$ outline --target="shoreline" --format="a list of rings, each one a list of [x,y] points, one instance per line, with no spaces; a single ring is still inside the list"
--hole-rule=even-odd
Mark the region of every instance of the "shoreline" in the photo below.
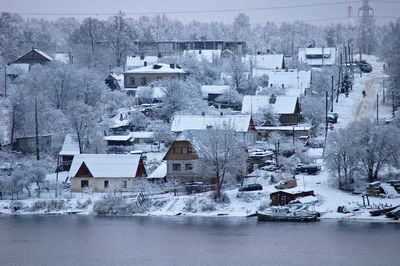
[[[169,215],[167,214],[160,214],[160,215],[148,213],[125,215],[101,215],[90,213],[83,211],[82,212],[76,211],[70,211],[68,212],[59,212],[37,213],[26,212],[18,213],[8,213],[0,212],[0,217],[9,216],[40,216],[44,217],[61,216],[71,216],[75,215],[77,216],[108,217],[185,217],[208,218],[253,218],[251,217],[237,215],[221,214],[200,215],[187,213],[173,214]],[[325,217],[321,216],[318,221],[329,221],[346,222],[369,223],[385,223],[400,224],[400,220],[395,220],[390,218],[386,218],[382,216],[371,216],[371,218],[363,217],[358,218],[354,217]]]

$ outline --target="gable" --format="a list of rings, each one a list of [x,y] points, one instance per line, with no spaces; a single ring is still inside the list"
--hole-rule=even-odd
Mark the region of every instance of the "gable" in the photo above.
[[[13,61],[12,63],[32,63],[41,62],[52,61],[52,58],[47,55],[39,50],[37,49],[32,49],[32,50],[28,52],[22,56]]]
[[[168,151],[164,157],[163,160],[194,160],[198,159],[198,157],[192,145],[189,141],[185,140],[178,140],[173,142]],[[187,149],[189,148],[193,151],[189,153]]]
[[[93,177],[92,173],[90,171],[84,161],[81,165],[75,176],[76,177]]]

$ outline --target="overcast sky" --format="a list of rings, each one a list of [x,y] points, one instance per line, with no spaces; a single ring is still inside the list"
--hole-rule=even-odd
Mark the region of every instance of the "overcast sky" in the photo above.
[[[141,15],[165,14],[169,17],[178,19],[186,24],[194,19],[202,22],[219,21],[230,23],[239,12],[243,12],[249,16],[252,24],[257,24],[269,21],[280,23],[284,21],[291,22],[295,20],[301,20],[315,24],[328,24],[332,22],[338,22],[347,23],[347,8],[350,0],[246,0],[174,0],[0,0],[0,11],[19,13],[25,17],[42,17],[48,19],[53,19],[62,16],[73,16],[81,19],[97,12],[99,18],[104,18],[121,10],[129,17],[137,18]],[[379,24],[392,20],[400,16],[400,0],[370,0],[370,6],[374,8],[375,15]],[[362,1],[352,0],[353,16],[357,16]],[[195,12],[199,11],[209,11],[212,10],[226,10],[215,12]],[[323,5],[330,3],[340,3],[332,5]],[[187,11],[197,11],[190,13],[182,13]],[[287,6],[297,6],[291,8]]]

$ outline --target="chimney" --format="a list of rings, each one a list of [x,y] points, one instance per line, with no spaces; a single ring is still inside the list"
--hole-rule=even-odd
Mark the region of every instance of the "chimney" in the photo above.
[[[220,112],[220,116],[223,116],[223,112]]]
[[[158,58],[161,58],[162,56],[161,52],[158,53]]]
[[[144,61],[144,66],[147,66],[147,61]]]
[[[175,69],[175,64],[170,64],[170,68],[173,69]]]
[[[205,116],[205,112],[202,112],[202,116]]]
[[[202,54],[202,50],[199,50],[199,54]]]
[[[284,89],[284,84],[282,84],[282,89]]]

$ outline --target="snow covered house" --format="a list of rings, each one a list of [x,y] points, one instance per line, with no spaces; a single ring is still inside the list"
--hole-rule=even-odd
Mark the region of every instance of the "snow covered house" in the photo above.
[[[127,56],[126,60],[126,64],[125,69],[127,71],[155,64],[159,62],[159,58],[156,56],[146,56],[140,55],[142,56]]]
[[[13,148],[18,151],[20,151],[26,153],[32,153],[36,151],[36,136],[24,136],[22,137],[17,137],[14,142],[13,144]],[[39,146],[39,150],[44,151],[50,151],[52,146],[52,135],[50,134],[47,134],[43,135],[39,135],[38,138]]]
[[[52,58],[42,51],[38,49],[34,48],[32,48],[29,52],[9,63],[12,64],[28,64],[31,66],[34,64],[45,64],[54,60]]]
[[[122,74],[119,75],[115,73],[110,73],[104,80],[106,85],[113,91],[114,90],[119,90],[124,88],[124,75]]]
[[[145,144],[154,143],[154,132],[144,131],[133,131],[135,132],[131,132],[131,135],[132,139],[135,144]]]
[[[307,65],[312,67],[331,66],[335,64],[336,60],[337,51],[336,48],[330,47],[324,47],[320,48],[314,47],[316,48],[299,48],[298,57],[299,62]]]
[[[154,81],[170,78],[184,79],[187,73],[176,64],[172,64],[156,63],[158,64],[148,65],[140,68],[129,70],[124,73],[124,88],[136,88],[139,86],[146,86],[150,84]]]
[[[246,55],[244,58],[244,63],[251,69],[263,69],[267,70],[276,69],[285,69],[285,64],[284,55],[282,54],[258,54],[254,55]]]
[[[193,142],[197,139],[203,138],[206,134],[206,128],[201,130],[186,130],[182,132],[178,138],[174,141],[165,155],[163,160],[167,162],[167,167],[166,179],[175,179],[180,181],[184,183],[198,181],[202,181],[206,183],[212,183],[209,177],[205,177],[203,173],[199,171],[195,167],[196,161],[198,160],[198,156],[195,151],[194,147]]]
[[[255,114],[261,109],[267,107],[271,107],[274,112],[279,115],[279,120],[282,125],[294,125],[298,124],[301,120],[300,107],[299,100],[297,96],[278,96],[274,98],[270,96],[262,95],[255,95],[257,96],[250,95],[246,95],[243,97],[242,112],[244,114]]]
[[[78,141],[77,137],[73,134],[67,134],[65,137],[63,145],[61,151],[59,152],[60,164],[60,169],[63,171],[67,171],[71,168],[72,161],[75,155],[80,154],[80,150]]]
[[[248,114],[242,115],[222,115],[217,116],[195,115],[175,115],[171,127],[171,131],[176,133],[180,133],[186,130],[204,130],[210,127],[219,128],[223,128],[230,127],[236,132],[237,136],[241,138],[248,146],[252,145],[256,142],[256,138],[257,134],[252,117]]]
[[[139,178],[147,176],[141,155],[135,154],[80,154],[73,157],[74,158],[68,175],[71,181],[71,191],[77,192],[82,191],[87,188],[89,188],[100,192],[109,190],[126,191],[132,191],[134,185],[134,181]]]
[[[103,138],[107,143],[108,146],[133,146],[133,140],[131,135],[130,134],[128,135],[116,135],[106,136]]]

